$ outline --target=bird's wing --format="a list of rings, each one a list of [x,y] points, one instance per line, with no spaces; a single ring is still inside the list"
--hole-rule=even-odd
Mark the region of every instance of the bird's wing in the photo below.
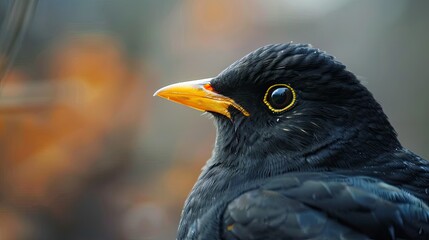
[[[429,239],[429,208],[419,200],[408,193],[397,188],[372,178],[364,177],[329,176],[329,174],[311,174],[307,175],[286,176],[268,181],[256,189],[244,193],[230,203],[225,210],[223,217],[223,239],[230,239],[369,239],[395,239],[399,238],[412,239]]]

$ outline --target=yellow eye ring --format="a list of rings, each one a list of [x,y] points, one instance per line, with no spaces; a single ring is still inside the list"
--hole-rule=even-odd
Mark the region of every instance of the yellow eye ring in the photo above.
[[[276,84],[271,86],[270,86],[265,93],[263,101],[268,108],[274,113],[278,113],[291,109],[294,105],[296,101],[296,94],[293,88],[286,84]],[[280,99],[284,97],[286,98],[280,103],[277,101],[282,99]],[[276,99],[272,100],[274,99],[272,98],[278,98]]]

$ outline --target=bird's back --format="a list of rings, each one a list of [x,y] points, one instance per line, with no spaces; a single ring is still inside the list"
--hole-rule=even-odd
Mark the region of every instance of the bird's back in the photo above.
[[[179,231],[179,239],[331,239],[429,239],[429,209],[427,205],[429,193],[424,186],[429,186],[429,163],[404,148],[394,153],[385,155],[373,161],[378,163],[377,165],[347,170],[308,170],[297,172],[289,172],[282,175],[247,181],[248,176],[220,176],[228,173],[228,169],[220,169],[216,166],[206,170],[197,183],[185,207]],[[217,184],[227,177],[231,182],[221,186]]]

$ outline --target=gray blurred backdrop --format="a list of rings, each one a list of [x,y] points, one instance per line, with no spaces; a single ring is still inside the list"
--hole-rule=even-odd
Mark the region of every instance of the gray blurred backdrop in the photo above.
[[[197,111],[151,96],[157,89],[171,83],[215,76],[227,66],[247,53],[265,44],[291,42],[309,43],[332,54],[358,76],[381,104],[396,130],[403,145],[429,160],[429,72],[429,2],[424,0],[357,0],[186,0],[182,1],[128,0],[78,0],[72,1],[40,0],[14,64],[2,84],[0,109],[0,239],[173,239],[183,203],[205,162],[210,156],[215,134],[212,121]],[[0,6],[0,21],[5,13],[8,0],[2,0]]]

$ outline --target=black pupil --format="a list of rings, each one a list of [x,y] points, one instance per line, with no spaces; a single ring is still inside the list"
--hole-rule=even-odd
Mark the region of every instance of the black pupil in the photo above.
[[[281,87],[274,89],[271,93],[270,102],[273,108],[280,109],[284,108],[289,105],[292,100],[292,94],[290,89],[286,87]]]

